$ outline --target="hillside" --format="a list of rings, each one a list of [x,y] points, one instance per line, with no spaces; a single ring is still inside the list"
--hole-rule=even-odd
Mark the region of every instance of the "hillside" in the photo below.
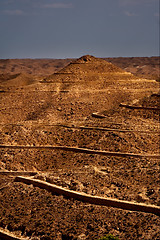
[[[0,77],[0,156],[1,160],[0,171],[1,178],[0,183],[0,229],[20,238],[39,240],[95,240],[109,233],[121,239],[158,239],[159,229],[160,200],[158,191],[159,179],[159,85],[157,81],[129,73],[128,66],[121,68],[119,64],[114,64],[105,60],[86,55],[78,59],[68,60],[68,65],[55,68],[55,62],[50,60],[43,60],[39,65],[37,60],[16,60],[3,62],[3,70]],[[44,189],[45,183],[56,184],[55,189],[62,186],[62,193],[50,192],[49,188]],[[115,199],[116,205],[103,205],[98,198]],[[16,176],[29,176],[33,184],[27,184]],[[84,200],[84,193],[96,198],[93,203]],[[35,185],[34,180],[42,180],[41,185]],[[24,63],[22,71],[18,72],[20,68],[19,62]],[[29,74],[28,65],[31,61],[33,65]],[[72,196],[63,194],[66,191],[71,191]],[[15,68],[10,72],[12,63],[16,63]],[[44,70],[45,61],[51,61]],[[129,206],[124,201],[129,201]],[[76,193],[80,195],[78,200]],[[36,69],[34,64],[38,64]]]

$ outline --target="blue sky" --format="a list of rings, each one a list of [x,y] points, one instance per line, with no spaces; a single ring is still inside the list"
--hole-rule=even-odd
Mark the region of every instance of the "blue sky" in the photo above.
[[[90,54],[98,57],[149,56],[155,56],[159,55],[159,0],[0,0],[0,58],[76,58],[86,54]]]

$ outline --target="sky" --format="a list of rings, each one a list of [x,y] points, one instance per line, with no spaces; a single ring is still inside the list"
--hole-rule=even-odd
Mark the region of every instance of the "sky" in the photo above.
[[[0,59],[25,58],[77,58],[87,54],[93,55],[97,57],[142,57],[159,56],[159,0],[0,0]]]

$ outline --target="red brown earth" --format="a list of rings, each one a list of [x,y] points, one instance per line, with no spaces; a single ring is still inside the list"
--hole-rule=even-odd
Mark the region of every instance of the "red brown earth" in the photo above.
[[[117,62],[116,66],[101,59],[90,56],[84,56],[76,61],[66,60],[1,60],[0,105],[0,145],[1,171],[34,171],[38,173],[33,177],[70,189],[94,195],[155,205],[160,207],[159,188],[159,158],[145,157],[126,157],[104,156],[60,150],[36,149],[21,149],[3,148],[2,145],[59,146],[66,146],[108,151],[141,154],[159,155],[159,112],[152,110],[137,110],[119,107],[121,102],[136,106],[159,108],[159,86],[157,80],[158,72],[157,63],[159,58],[127,58],[106,59]],[[124,210],[84,203],[73,199],[67,199],[63,196],[57,196],[42,189],[21,183],[14,182],[14,177],[1,174],[0,184],[0,228],[9,230],[18,236],[28,237],[29,239],[82,240],[95,240],[109,233],[121,239],[159,239],[159,217],[155,214]],[[106,118],[95,118],[92,114],[97,112]],[[95,127],[101,129],[83,129],[82,126]],[[126,72],[130,68],[136,76]],[[53,74],[56,70],[57,74]]]

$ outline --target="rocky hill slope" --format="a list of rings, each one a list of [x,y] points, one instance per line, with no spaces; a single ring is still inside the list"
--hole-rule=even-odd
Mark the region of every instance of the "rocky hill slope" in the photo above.
[[[117,66],[92,56],[87,55],[73,61],[56,73],[35,75],[20,73],[2,73],[0,85],[0,157],[1,161],[0,170],[0,226],[3,231],[12,232],[15,236],[27,239],[72,240],[97,239],[109,233],[121,239],[158,239],[159,216],[150,212],[133,211],[87,203],[60,195],[49,192],[45,189],[19,182],[15,182],[15,175],[25,175],[32,176],[32,179],[38,179],[55,184],[69,190],[101,197],[152,205],[159,210],[160,202],[158,191],[159,179],[158,175],[159,165],[159,86],[157,81],[139,77],[129,73]]]

